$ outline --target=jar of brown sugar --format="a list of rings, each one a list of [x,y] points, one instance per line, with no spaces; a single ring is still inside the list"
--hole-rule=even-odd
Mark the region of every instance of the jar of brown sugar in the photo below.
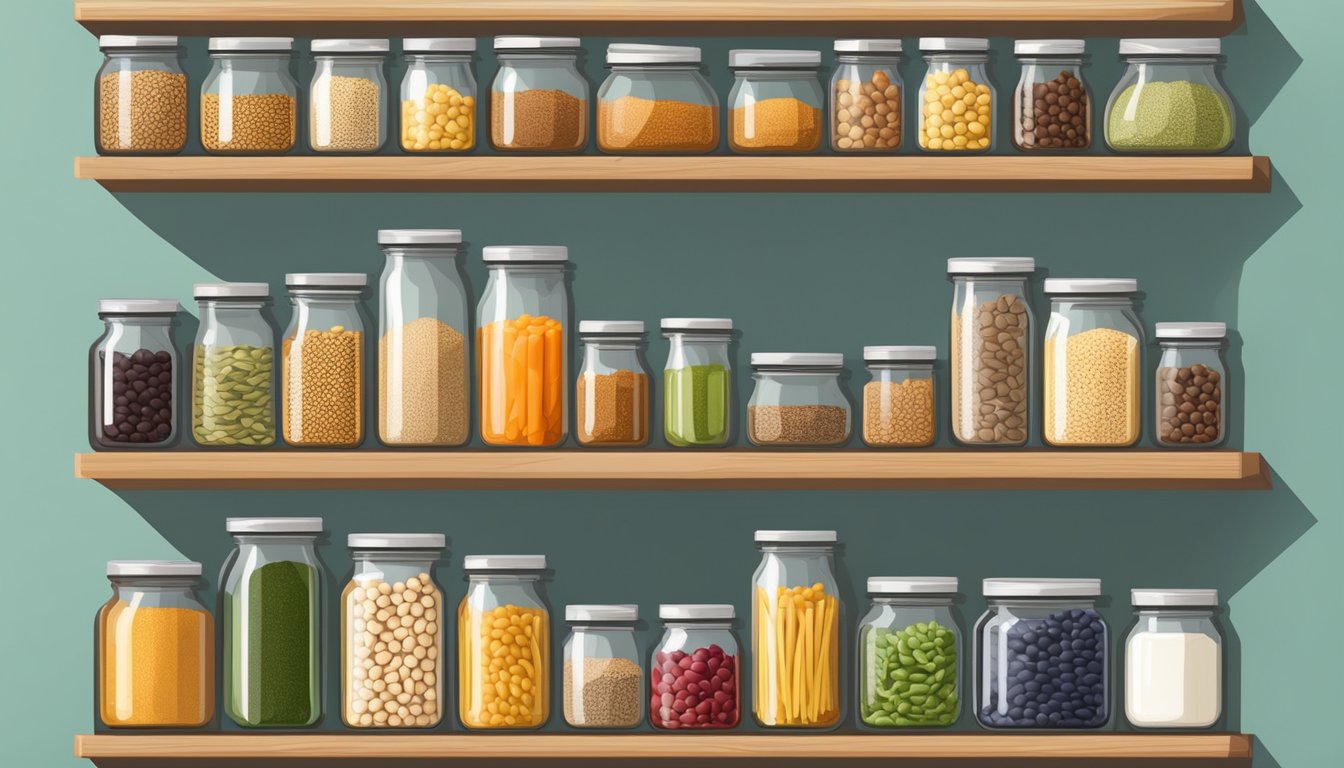
[[[1015,52],[1022,66],[1022,74],[1013,98],[1013,145],[1021,151],[1049,150],[1084,150],[1091,146],[1091,100],[1087,85],[1082,75],[1084,40],[1018,40],[1015,44]]]
[[[494,46],[499,66],[491,91],[491,143],[496,150],[534,152],[574,152],[584,149],[588,139],[588,110],[590,86],[577,67],[581,43],[580,38],[503,36],[495,38]]]
[[[579,328],[584,350],[583,361],[576,386],[577,438],[585,446],[608,446],[637,447],[647,443],[649,415],[649,373],[639,353],[644,334],[644,324],[640,321],[581,321]]]
[[[607,51],[607,61],[612,71],[598,92],[597,143],[602,152],[622,154],[687,154],[712,152],[719,144],[719,104],[717,95],[701,72],[701,50],[695,47],[631,44],[611,44]]]

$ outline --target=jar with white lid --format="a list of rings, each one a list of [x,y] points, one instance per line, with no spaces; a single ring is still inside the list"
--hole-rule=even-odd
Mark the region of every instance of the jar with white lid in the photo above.
[[[741,647],[733,628],[735,609],[731,604],[662,604],[658,611],[664,626],[664,633],[652,655],[652,665],[649,719],[652,727],[662,730],[723,730],[737,728],[741,719]]]
[[[729,97],[729,148],[738,153],[811,153],[820,147],[823,128],[822,111],[825,101],[818,76],[821,52],[808,50],[766,50],[745,49],[729,51],[729,65],[736,77]]]
[[[1050,39],[1046,40],[1016,40],[1014,50],[1023,69],[1013,100],[1013,146],[1022,151],[1055,150],[1085,150],[1091,146],[1092,133],[1091,94],[1082,73],[1085,41],[1080,39]]]
[[[178,38],[174,36],[149,36],[103,35],[98,40],[105,59],[97,74],[95,94],[95,147],[100,154],[172,155],[180,152],[186,144],[188,116],[187,77],[182,67]]]
[[[664,374],[664,435],[669,445],[677,447],[716,447],[726,445],[729,441],[732,411],[731,361],[729,348],[732,340],[733,324],[729,318],[661,318],[661,330],[670,343]]]
[[[288,153],[296,143],[298,85],[290,71],[293,37],[231,37],[209,39],[209,46],[212,68],[202,86],[200,123],[201,143],[208,153],[265,155]]]
[[[1228,396],[1227,368],[1224,351],[1227,328],[1223,322],[1167,323],[1156,323],[1156,336],[1160,349],[1155,385],[1156,403],[1155,435],[1158,444],[1165,447],[1187,447],[1210,448],[1222,445],[1227,437],[1226,403]]]
[[[902,41],[898,39],[848,39],[835,41],[836,65],[830,84],[830,124],[831,148],[838,152],[892,153],[899,150],[902,142],[903,84],[899,69],[902,59]]]
[[[754,372],[755,387],[748,405],[748,436],[752,443],[761,446],[832,446],[844,443],[850,436],[852,425],[850,404],[840,384],[844,361],[842,354],[822,353],[752,353],[751,362]]]
[[[865,346],[864,358],[870,377],[863,390],[863,441],[869,447],[924,447],[933,444],[936,438],[937,402],[934,374],[936,348],[932,346]]]
[[[719,101],[716,93],[702,73],[701,49],[694,47],[616,43],[608,46],[606,57],[611,73],[599,89],[597,112],[597,143],[600,151],[616,154],[697,154],[712,152],[719,145]]]
[[[1125,643],[1125,714],[1130,724],[1139,728],[1209,728],[1219,722],[1223,712],[1223,637],[1214,617],[1218,607],[1218,592],[1213,589],[1133,589],[1131,595],[1136,619]]]
[[[407,69],[400,86],[400,147],[407,153],[468,152],[475,147],[477,104],[477,85],[472,69],[472,56],[476,49],[476,38],[405,38],[403,42],[403,50],[407,63]]]
[[[918,129],[919,146],[926,152],[989,152],[993,147],[993,137],[995,90],[988,77],[989,41],[983,38],[920,38],[919,45],[928,68],[919,91],[920,119]]]
[[[286,442],[295,446],[355,447],[364,440],[363,406],[365,371],[364,348],[364,321],[360,303],[367,276],[361,273],[290,273],[285,276],[293,307],[291,322],[282,340],[282,376],[283,434]]]
[[[98,312],[105,325],[103,333],[90,348],[89,369],[89,440],[93,450],[154,449],[172,447],[178,434],[177,384],[180,380],[178,359],[172,327],[180,307],[175,300],[147,299],[103,299],[98,302]]]
[[[319,39],[310,43],[316,69],[310,87],[309,147],[315,152],[350,153],[374,153],[384,145],[387,133],[387,85],[384,68],[389,46],[388,39]]]
[[[636,447],[648,443],[650,375],[641,354],[645,324],[641,321],[585,321],[579,323],[579,332],[583,348],[583,357],[576,385],[576,436],[580,444],[590,446]]]
[[[193,355],[192,402],[192,436],[201,447],[244,449],[274,445],[276,439],[275,366],[275,333],[264,314],[269,301],[269,286],[265,283],[201,283],[194,286],[200,319]]]
[[[499,67],[493,83],[491,97],[491,143],[496,150],[547,153],[564,153],[580,151],[588,144],[588,134],[590,86],[579,69],[579,60],[582,50],[580,37],[541,37],[501,36],[494,39],[494,48]]]
[[[861,726],[878,729],[897,728],[945,728],[956,724],[961,708],[961,648],[960,621],[954,605],[958,587],[957,577],[871,577],[866,581],[871,607],[859,623],[857,642],[859,721]]]
[[[1236,127],[1235,109],[1218,73],[1222,41],[1216,37],[1186,39],[1121,39],[1118,51],[1128,67],[1112,92],[1106,108],[1105,136],[1108,149],[1118,152],[1185,154],[1211,154],[1225,151],[1232,145]]]
[[[467,729],[531,729],[543,726],[549,715],[550,640],[549,611],[538,588],[546,568],[545,555],[479,555],[466,557],[463,564],[470,582],[458,612],[459,718]]]
[[[638,605],[572,605],[566,606],[566,619],[571,628],[563,647],[562,692],[564,719],[570,726],[586,729],[628,729],[637,726],[643,719],[643,685],[645,674],[635,638],[635,624],[638,620]]]
[[[950,365],[952,432],[957,441],[967,445],[1020,446],[1027,442],[1031,412],[1031,385],[1034,327],[1028,283],[1036,267],[1033,258],[1008,257],[1004,258],[948,258],[947,270],[954,287],[950,329]]]

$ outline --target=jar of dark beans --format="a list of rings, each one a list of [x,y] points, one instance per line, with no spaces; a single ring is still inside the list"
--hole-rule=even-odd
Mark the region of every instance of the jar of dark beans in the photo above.
[[[1103,727],[1109,719],[1108,634],[1106,624],[1093,605],[1100,592],[1099,579],[985,579],[982,587],[989,606],[975,627],[975,701],[977,718],[982,726],[992,729],[1093,729]]]
[[[1017,40],[1014,47],[1022,67],[1021,77],[1013,98],[1013,144],[1021,151],[1051,150],[1084,150],[1091,146],[1091,100],[1082,72],[1084,40]]]
[[[172,446],[177,436],[176,383],[179,379],[178,362],[172,332],[173,321],[180,307],[174,300],[107,299],[99,301],[99,315],[106,327],[90,351],[90,444],[96,450],[162,448]]]
[[[1156,374],[1156,439],[1160,446],[1207,448],[1220,446],[1226,439],[1227,368],[1223,353],[1227,324],[1220,322],[1156,323],[1156,335],[1161,351]]]

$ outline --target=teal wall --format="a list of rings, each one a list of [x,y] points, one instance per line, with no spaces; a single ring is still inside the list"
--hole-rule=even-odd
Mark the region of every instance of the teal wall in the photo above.
[[[332,535],[322,554],[336,584],[349,573],[344,534],[368,529],[444,530],[452,549],[438,576],[451,594],[459,595],[464,554],[545,551],[553,560],[550,602],[637,601],[651,618],[659,601],[732,601],[746,611],[755,527],[835,527],[844,543],[838,566],[850,623],[861,609],[863,578],[877,574],[956,574],[963,578],[967,622],[980,613],[979,578],[1004,575],[1099,576],[1109,597],[1103,608],[1117,636],[1127,626],[1131,586],[1217,586],[1226,597],[1230,663],[1229,725],[1258,735],[1256,765],[1313,768],[1333,763],[1344,663],[1336,647],[1344,626],[1335,596],[1344,574],[1344,488],[1337,460],[1344,421],[1333,403],[1344,364],[1326,340],[1338,324],[1340,124],[1338,32],[1344,13],[1322,0],[1248,2],[1247,26],[1227,40],[1226,80],[1243,111],[1239,150],[1271,155],[1277,172],[1269,195],[670,195],[112,195],[71,177],[72,156],[91,153],[91,83],[100,60],[94,39],[72,21],[69,2],[11,0],[3,5],[6,97],[0,109],[0,211],[9,279],[3,317],[22,359],[2,382],[10,439],[3,441],[7,580],[15,600],[0,623],[0,743],[15,765],[73,765],[71,735],[91,730],[91,621],[108,592],[102,569],[106,559],[188,556],[205,562],[212,598],[216,569],[231,546],[222,524],[228,514],[321,514]],[[1273,491],[1250,493],[1033,493],[1029,492],[845,493],[238,492],[118,494],[72,477],[72,454],[86,445],[86,349],[100,331],[94,301],[101,296],[175,296],[189,306],[194,281],[266,279],[278,288],[285,270],[380,270],[377,227],[460,226],[473,245],[467,271],[480,289],[479,246],[507,242],[568,244],[575,264],[574,298],[581,319],[730,314],[742,330],[738,362],[760,350],[835,350],[847,353],[853,392],[863,383],[856,364],[862,344],[937,343],[946,354],[944,257],[1031,254],[1053,275],[1136,276],[1144,290],[1144,321],[1225,318],[1235,329],[1235,444],[1263,452],[1275,472]],[[1100,102],[1120,72],[1112,41],[1094,41],[1090,79]],[[1000,39],[993,73],[1001,93],[1012,88],[1018,69]],[[725,50],[743,41],[711,40],[705,51],[722,89]],[[666,343],[654,338],[647,357],[660,367]],[[189,59],[198,78],[204,57],[196,44]],[[590,57],[589,70],[601,77],[600,56]]]

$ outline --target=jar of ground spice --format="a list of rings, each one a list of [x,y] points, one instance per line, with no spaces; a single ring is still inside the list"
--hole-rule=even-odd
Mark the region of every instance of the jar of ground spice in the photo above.
[[[671,153],[711,153],[719,144],[719,101],[716,93],[701,72],[701,52],[699,48],[640,44],[611,44],[607,51],[607,62],[612,71],[599,90],[597,112],[597,140],[600,151],[617,154]]]
[[[851,429],[851,408],[838,381],[843,369],[843,355],[824,353],[752,353],[751,364],[754,370],[755,387],[748,406],[748,436],[752,443],[762,446],[832,446],[841,444],[849,438]]]
[[[811,153],[820,146],[823,129],[822,110],[825,102],[818,76],[821,52],[805,50],[730,50],[728,62],[736,77],[728,99],[731,110],[729,121],[729,148],[738,153]]]
[[[550,643],[549,611],[538,587],[546,568],[545,555],[478,555],[465,557],[464,566],[470,583],[458,610],[459,718],[467,729],[532,729],[542,727],[549,717]]]
[[[390,42],[385,39],[320,39],[311,42],[315,70],[309,92],[309,146],[314,152],[375,153],[385,142],[387,131],[387,84],[383,69]]]
[[[1028,282],[1036,266],[1032,258],[948,258],[947,271],[955,287],[950,322],[950,365],[952,434],[960,443],[971,445],[1022,446],[1027,441],[1031,411],[1030,375],[1032,370],[1033,316],[1029,303]]]
[[[1195,323],[1156,323],[1156,335],[1161,351],[1156,374],[1156,439],[1160,446],[1210,448],[1224,444],[1227,436],[1226,404],[1228,394],[1227,367],[1223,352],[1227,330],[1224,322],[1199,322]]]
[[[919,147],[928,152],[987,152],[992,149],[995,91],[987,75],[989,52],[988,40],[983,38],[921,38],[919,42],[927,67],[927,72],[919,91],[920,118],[918,128]]]
[[[287,153],[295,146],[296,140],[298,86],[290,71],[293,38],[285,37],[210,38],[209,45],[212,68],[202,86],[200,112],[200,134],[203,147],[209,153],[245,154],[259,155]]]
[[[187,131],[187,77],[182,68],[177,38],[172,36],[141,36],[103,35],[98,40],[106,58],[97,75],[95,106],[95,145],[99,154],[177,154],[185,146]]]
[[[491,142],[495,149],[507,151],[542,152],[573,152],[582,150],[588,142],[588,115],[590,86],[579,70],[578,61],[581,51],[580,38],[503,36],[495,38],[494,47],[499,66],[491,91]]]
[[[407,38],[402,43],[407,62],[407,69],[401,84],[400,136],[402,149],[409,153],[466,152],[475,148],[477,104],[477,84],[471,67],[472,55],[476,49],[476,40],[472,38]]]
[[[359,301],[368,276],[358,273],[292,273],[285,276],[293,307],[291,322],[282,341],[282,375],[283,433],[286,443],[297,446],[354,447],[364,440],[363,406],[365,367],[363,337],[365,327]]]
[[[263,312],[269,300],[269,286],[265,283],[204,283],[195,285],[194,293],[198,303],[200,322],[193,353],[192,390],[192,437],[202,447],[242,449],[274,445],[276,437],[275,333]]]
[[[583,358],[576,386],[576,407],[577,439],[585,446],[637,447],[647,443],[649,416],[649,373],[639,351],[644,339],[644,324],[640,321],[581,321],[579,328],[583,349]]]
[[[1080,40],[1018,40],[1015,44],[1015,52],[1022,66],[1021,76],[1013,98],[1013,145],[1021,151],[1050,150],[1083,150],[1091,146],[1091,95],[1082,74],[1084,41]]]
[[[1133,727],[1149,729],[1202,729],[1214,726],[1222,719],[1225,669],[1222,632],[1216,619],[1219,600],[1216,589],[1133,589],[1130,597],[1136,617],[1124,644],[1124,697],[1126,718]]]
[[[572,628],[563,648],[562,691],[564,718],[570,726],[587,729],[626,729],[636,727],[643,720],[643,682],[645,676],[634,633],[639,611],[637,605],[567,605],[566,618]]]
[[[729,604],[662,604],[658,613],[666,629],[652,655],[649,720],[654,728],[662,730],[722,730],[736,728],[741,722],[741,659],[740,644],[733,630],[735,607]]]
[[[837,62],[830,89],[830,121],[829,125],[831,148],[839,152],[896,152],[901,145],[903,83],[898,68],[901,61],[902,43],[900,39],[880,40],[835,40],[834,47]]]
[[[717,447],[729,442],[732,408],[731,363],[729,351],[733,330],[732,320],[727,318],[662,318],[661,328],[670,345],[664,372],[664,435],[669,445],[677,447]]]
[[[1107,146],[1117,152],[1188,154],[1210,154],[1224,151],[1232,145],[1235,134],[1235,112],[1231,99],[1217,74],[1222,42],[1216,38],[1202,39],[1126,39],[1120,41],[1119,52],[1129,65],[1107,102],[1105,130]]]
[[[863,390],[863,441],[869,447],[926,447],[935,441],[937,417],[934,372],[936,349],[931,346],[864,346],[864,358],[870,377]]]
[[[105,324],[104,332],[90,349],[90,445],[95,450],[150,449],[171,447],[177,438],[177,382],[181,380],[172,326],[180,307],[175,300],[139,299],[105,299],[99,301],[99,316]]]

